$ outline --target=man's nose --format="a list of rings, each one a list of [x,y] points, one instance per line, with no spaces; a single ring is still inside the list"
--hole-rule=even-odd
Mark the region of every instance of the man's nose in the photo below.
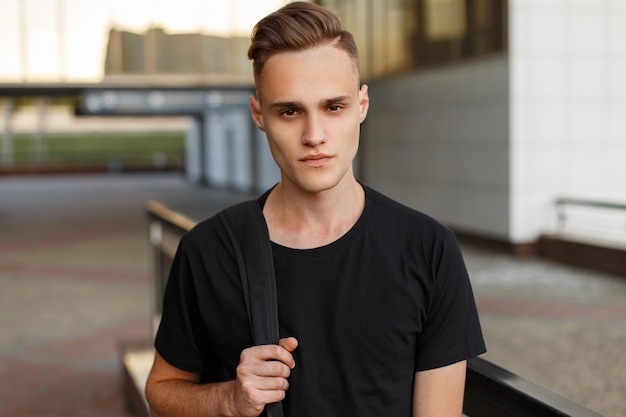
[[[306,124],[302,139],[304,144],[311,146],[316,146],[326,141],[326,132],[323,121],[321,116],[317,114],[309,114],[306,120]]]

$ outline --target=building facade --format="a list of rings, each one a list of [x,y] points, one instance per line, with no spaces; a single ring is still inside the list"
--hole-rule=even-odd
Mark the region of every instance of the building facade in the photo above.
[[[247,55],[247,49],[249,45],[249,37],[233,36],[228,37],[197,33],[170,33],[159,27],[152,27],[144,33],[137,33],[115,29],[109,30],[103,83],[145,84],[143,83],[182,85],[251,85],[253,80]]]
[[[459,232],[522,247],[557,229],[555,200],[563,196],[626,203],[626,62],[626,2],[619,0],[366,0],[316,0],[340,15],[346,29],[354,33],[360,51],[362,80],[370,86],[371,109],[363,127],[357,167],[359,178],[404,203],[431,215]],[[240,83],[252,86],[250,64],[246,56],[247,38],[218,39],[201,35],[168,35],[155,28],[142,36],[112,31],[109,47],[106,80],[137,75],[136,80],[163,78],[166,83],[191,84],[195,81],[216,84]],[[230,169],[206,178],[206,182],[223,184]],[[240,129],[244,118],[237,118],[232,131],[251,132],[253,127]],[[264,177],[261,185],[273,184],[275,173]],[[259,164],[265,166],[270,153],[265,153]],[[209,142],[203,149],[217,149]],[[239,180],[243,186],[253,181]]]
[[[404,23],[405,32],[397,43],[408,57],[400,66],[393,57],[390,64],[368,64],[386,55],[374,53],[376,46],[363,41],[359,46],[366,54],[364,78],[370,85],[371,109],[363,128],[359,170],[368,183],[413,207],[423,210],[458,231],[519,245],[535,243],[542,234],[553,232],[557,228],[556,198],[567,197],[626,203],[626,95],[626,3],[616,0],[525,0],[491,1],[454,0],[388,1],[389,7],[403,9],[386,16],[403,16],[395,23],[390,21],[386,27],[395,30],[408,18],[426,26],[417,30],[413,23]],[[377,2],[352,0],[343,2],[321,1],[342,15],[354,10],[371,20],[381,14],[361,9],[383,7]],[[428,23],[429,19],[448,15],[448,22]],[[349,28],[357,16],[345,18]]]

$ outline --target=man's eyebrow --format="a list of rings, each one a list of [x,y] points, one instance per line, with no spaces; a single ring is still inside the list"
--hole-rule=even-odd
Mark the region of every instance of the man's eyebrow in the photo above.
[[[304,107],[303,103],[299,101],[278,101],[270,104],[270,108],[275,109],[282,109],[286,108],[295,109],[300,109]],[[339,102],[350,101],[352,97],[349,95],[342,95],[335,97],[321,100],[320,103],[321,105],[326,106]]]
[[[287,108],[302,108],[302,104],[300,102],[294,101],[282,101],[278,102],[275,102],[270,105],[270,108],[276,109]]]
[[[329,105],[335,103],[347,101],[350,101],[352,97],[349,95],[344,95],[336,97],[327,99],[321,101],[322,105]]]

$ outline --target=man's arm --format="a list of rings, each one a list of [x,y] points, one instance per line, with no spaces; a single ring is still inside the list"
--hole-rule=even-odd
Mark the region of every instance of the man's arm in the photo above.
[[[413,400],[413,417],[461,417],[462,413],[466,376],[466,361],[462,361],[447,366],[430,370],[416,372],[415,377]]]
[[[200,385],[199,374],[186,372],[170,365],[156,352],[153,365],[146,384],[146,396],[152,417],[181,416],[202,416],[201,410],[214,410],[216,415],[227,415],[229,396],[234,381],[216,384]]]
[[[244,350],[241,354],[240,364],[237,368],[237,378],[232,381],[209,384],[201,384],[199,375],[181,370],[169,364],[157,353],[146,384],[146,397],[153,417],[203,417],[224,416],[251,417],[258,416],[267,404],[283,400],[288,386],[287,378],[295,365],[291,352],[298,346],[295,338],[281,339],[278,345],[257,346]]]

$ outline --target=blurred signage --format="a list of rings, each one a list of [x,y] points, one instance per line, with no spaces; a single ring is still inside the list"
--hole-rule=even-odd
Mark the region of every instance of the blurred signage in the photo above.
[[[208,110],[236,107],[248,107],[249,103],[248,98],[252,90],[182,90],[150,89],[142,90],[120,89],[104,89],[100,90],[86,90],[82,92],[80,99],[80,113],[88,115],[160,115],[200,114]]]

